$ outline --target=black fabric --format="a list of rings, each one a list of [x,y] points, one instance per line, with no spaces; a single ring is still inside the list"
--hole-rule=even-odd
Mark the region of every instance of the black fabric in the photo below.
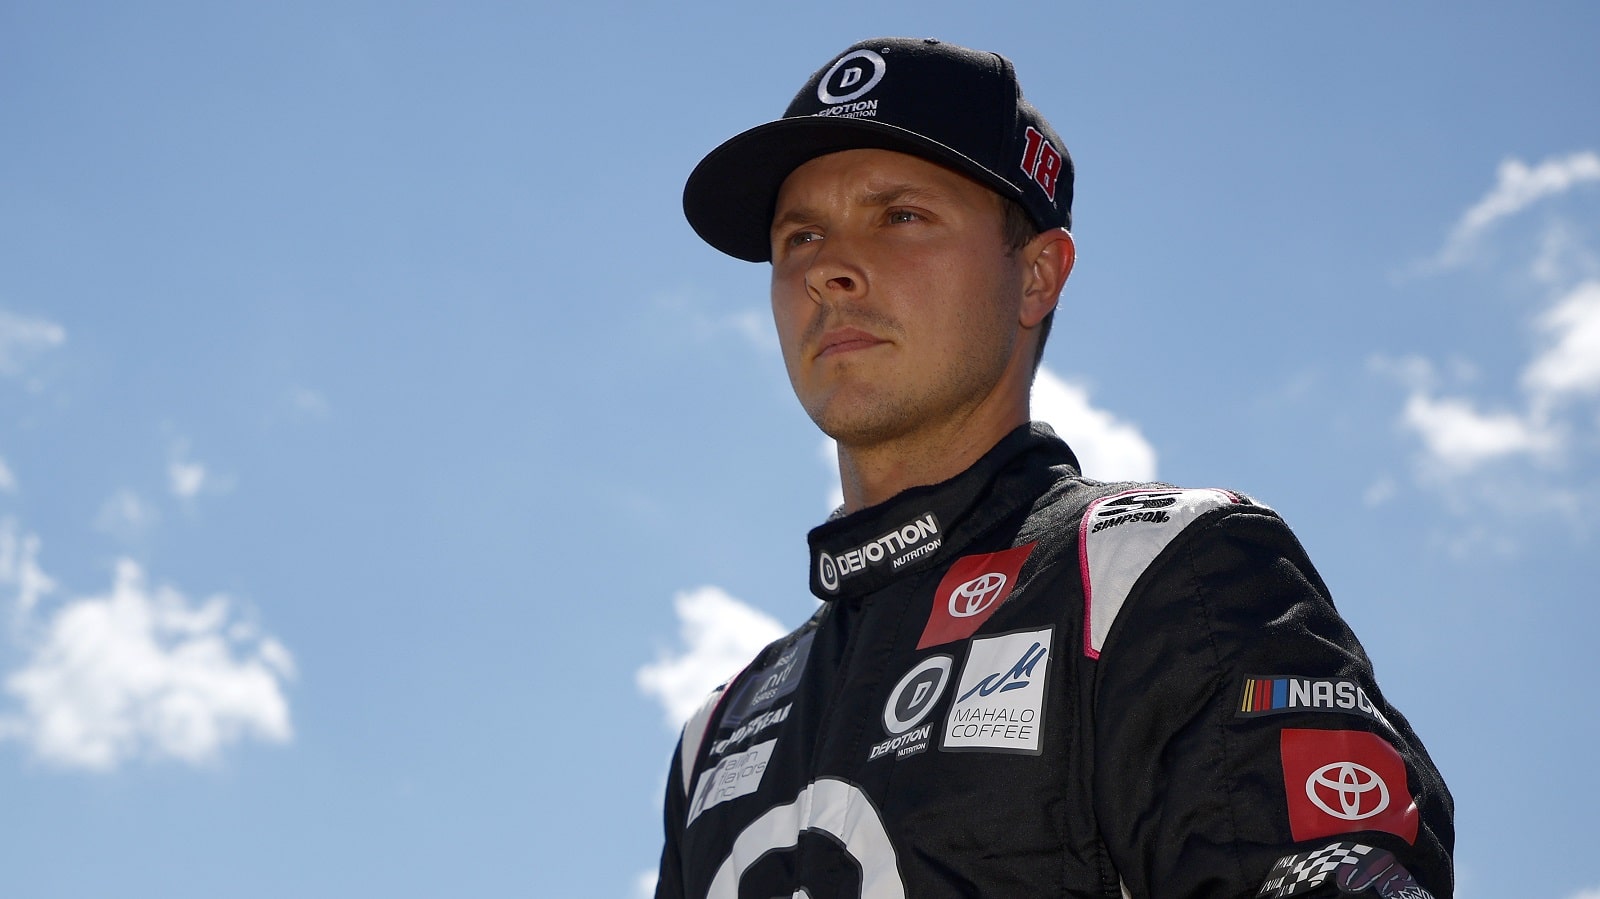
[[[871,897],[1053,896],[1152,899],[1256,896],[1280,859],[1349,838],[1391,853],[1435,899],[1452,896],[1453,806],[1443,782],[1408,722],[1383,699],[1368,660],[1293,534],[1271,510],[1235,496],[1193,519],[1141,570],[1096,656],[1087,643],[1080,527],[1091,502],[1138,487],[1082,479],[1069,450],[1044,425],[1015,431],[971,469],[945,484],[906,492],[885,504],[834,520],[812,531],[812,582],[822,555],[837,556],[934,511],[940,544],[898,568],[880,566],[843,580],[808,623],[768,648],[729,684],[703,735],[687,735],[682,746],[697,745],[686,782],[676,757],[665,806],[666,837],[657,897]],[[1403,760],[1405,787],[1394,781],[1394,809],[1414,800],[1419,824],[1414,840],[1350,824],[1352,837],[1294,838],[1289,809],[1306,798],[1288,792],[1283,735],[1327,732],[1378,738]],[[968,666],[995,676],[969,684],[969,695],[1040,689],[1037,750],[948,742]],[[975,557],[1013,560],[1025,555],[1009,590],[972,635],[918,647],[942,607],[958,608],[946,577],[965,578]],[[1290,675],[1358,686],[1373,711],[1327,708],[1240,715],[1240,688],[1247,678]],[[1337,896],[1334,881],[1302,873],[1292,895]],[[980,667],[979,654],[997,646],[1024,650],[1016,666]],[[1116,519],[1117,536],[1163,525],[1164,515]],[[1025,663],[1047,641],[1049,653],[1032,669]]]
[[[1002,56],[927,39],[879,38],[855,43],[813,74],[779,119],[748,130],[724,142],[703,159],[686,182],[683,204],[688,222],[709,245],[736,258],[757,262],[770,260],[769,229],[780,185],[796,167],[815,157],[848,149],[888,149],[908,153],[958,170],[1025,208],[1040,230],[1070,226],[1074,167],[1061,137],[1023,96],[1011,63]]]
[[[820,599],[861,596],[880,590],[903,576],[946,564],[1001,519],[1016,515],[1067,471],[1076,474],[1080,465],[1070,449],[1059,440],[1043,439],[1030,428],[1020,428],[1006,437],[967,471],[945,483],[908,490],[873,508],[827,522],[809,532],[812,592]],[[938,544],[932,551],[895,567],[896,555],[888,550],[880,563],[867,562],[858,574],[840,574],[838,590],[829,590],[821,574],[829,561],[846,555],[920,521],[930,514],[939,525]]]

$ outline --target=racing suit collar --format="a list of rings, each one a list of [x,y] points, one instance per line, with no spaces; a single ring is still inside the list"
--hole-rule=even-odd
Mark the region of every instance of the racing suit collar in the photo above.
[[[1010,489],[1041,478],[1057,477],[1050,471],[1063,464],[1078,473],[1077,457],[1046,423],[1032,422],[1010,432],[968,469],[943,483],[911,488],[881,503],[847,515],[837,516],[809,532],[811,591],[823,601],[867,595],[905,575],[935,567],[958,552],[997,523],[1036,499],[1039,489]]]

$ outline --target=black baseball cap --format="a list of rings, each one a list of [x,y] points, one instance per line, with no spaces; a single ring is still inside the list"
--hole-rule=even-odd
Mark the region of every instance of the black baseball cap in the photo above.
[[[875,148],[903,152],[953,168],[1022,205],[1040,230],[1070,226],[1074,168],[1061,137],[1023,96],[1011,62],[999,54],[973,50],[932,39],[878,38],[854,44],[812,75],[780,118],[738,134],[711,151],[690,174],[684,190],[684,210],[689,223],[708,244],[736,258],[756,262],[771,260],[769,230],[780,186],[794,169],[817,156],[850,149]]]

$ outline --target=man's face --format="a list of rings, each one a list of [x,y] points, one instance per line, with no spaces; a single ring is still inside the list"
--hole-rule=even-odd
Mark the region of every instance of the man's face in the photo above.
[[[996,389],[1007,372],[1031,372],[1031,345],[1019,324],[1024,268],[1021,254],[1010,254],[1002,238],[1000,196],[962,175],[911,155],[861,148],[818,157],[795,170],[780,188],[772,228],[772,307],[788,373],[797,396],[818,427],[844,445],[868,445],[933,428],[958,427],[983,404],[997,402]]]

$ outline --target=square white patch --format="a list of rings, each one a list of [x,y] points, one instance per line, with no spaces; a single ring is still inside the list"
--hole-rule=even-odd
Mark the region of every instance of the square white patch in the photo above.
[[[691,824],[703,812],[719,804],[754,792],[758,788],[777,740],[773,739],[753,746],[748,750],[728,756],[711,769],[703,773],[697,782],[685,825]]]
[[[941,749],[954,751],[977,750],[1038,754],[1040,745],[1046,681],[1049,668],[1053,628],[973,639],[955,695],[943,726]]]

